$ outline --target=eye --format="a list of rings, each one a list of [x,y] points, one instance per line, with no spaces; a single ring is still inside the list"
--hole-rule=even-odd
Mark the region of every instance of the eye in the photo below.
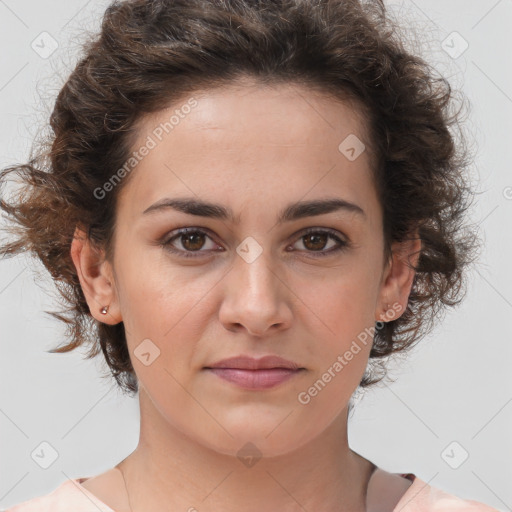
[[[192,253],[208,252],[199,250],[205,246],[205,238],[212,240],[206,231],[201,229],[191,227],[193,228],[183,228],[175,231],[173,236],[162,241],[160,245],[172,253],[188,258],[193,257],[198,257]],[[175,243],[181,245],[182,249],[176,248]],[[217,250],[210,246],[209,250]],[[216,246],[215,242],[213,245]]]
[[[308,228],[306,231],[302,232],[300,239],[298,241],[306,248],[306,252],[313,253],[313,257],[322,257],[331,255],[339,252],[346,248],[349,244],[338,236],[336,231],[328,229],[314,228]],[[330,250],[323,250],[328,244],[329,239],[335,241],[331,246]]]
[[[212,239],[206,230],[198,228],[191,227],[180,229],[172,232],[171,236],[167,237],[158,244],[171,253],[188,258],[198,257],[201,255],[193,253],[218,252],[223,251]],[[301,243],[305,248],[305,252],[312,253],[312,257],[322,257],[331,255],[340,252],[350,244],[337,236],[338,231],[322,228],[309,228],[302,232],[299,239],[296,243]],[[329,245],[328,240],[332,240],[335,242],[329,250],[322,250]],[[205,241],[205,240],[210,240],[210,248]],[[178,244],[181,248],[177,247]]]

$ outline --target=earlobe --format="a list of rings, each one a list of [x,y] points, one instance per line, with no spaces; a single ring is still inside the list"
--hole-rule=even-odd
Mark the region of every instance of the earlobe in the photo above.
[[[77,227],[75,231],[70,251],[84,295],[87,301],[91,314],[95,319],[107,324],[114,325],[122,321],[119,309],[111,265],[104,257],[104,253],[96,248],[87,237],[84,230]]]
[[[382,279],[379,298],[379,311],[376,312],[376,320],[381,321],[386,321],[395,320],[401,316],[407,305],[413,282],[422,246],[421,239],[417,232],[415,235],[400,242],[395,242],[392,246],[392,253]],[[392,314],[392,318],[388,318],[391,309]]]

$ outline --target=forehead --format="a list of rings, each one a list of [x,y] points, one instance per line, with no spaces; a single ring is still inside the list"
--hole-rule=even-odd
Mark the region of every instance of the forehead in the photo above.
[[[257,84],[238,84],[192,93],[168,107],[142,119],[138,124],[138,137],[132,149],[136,151],[145,146],[150,148],[132,171],[131,181],[121,194],[125,196],[124,204],[134,218],[152,203],[165,196],[196,196],[216,202],[221,198],[236,212],[249,202],[256,204],[261,201],[282,203],[282,195],[298,200],[310,193],[315,196],[331,194],[336,188],[354,200],[367,193],[372,186],[369,151],[361,149],[369,144],[363,115],[354,103],[339,100],[318,91],[291,84],[269,86]],[[352,154],[346,153],[347,145],[362,153],[354,159]]]

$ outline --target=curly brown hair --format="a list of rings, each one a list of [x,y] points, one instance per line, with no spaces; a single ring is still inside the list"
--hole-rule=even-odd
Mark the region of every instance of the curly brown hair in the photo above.
[[[112,262],[116,200],[130,175],[101,200],[95,194],[128,159],[137,133],[138,121],[192,92],[224,86],[243,76],[255,77],[265,84],[295,83],[356,102],[365,114],[372,157],[372,170],[383,211],[384,233],[388,255],[391,242],[405,240],[416,227],[423,243],[407,307],[399,318],[377,326],[369,360],[377,365],[361,379],[361,389],[377,383],[386,375],[383,357],[407,350],[433,327],[434,319],[448,306],[458,305],[464,295],[466,270],[476,254],[477,237],[465,218],[472,194],[465,172],[469,162],[467,145],[460,135],[460,109],[453,110],[454,93],[448,81],[419,56],[410,53],[382,1],[336,0],[135,0],[113,2],[105,11],[100,32],[85,39],[78,63],[57,96],[50,119],[51,133],[33,147],[28,163],[9,166],[0,172],[0,186],[12,171],[20,175],[23,186],[9,203],[2,198],[0,205],[11,219],[10,233],[17,238],[0,246],[2,257],[28,250],[46,266],[66,304],[62,311],[46,312],[65,323],[70,342],[49,352],[67,352],[89,343],[88,359],[102,351],[110,371],[122,390],[134,394],[139,388],[128,350],[123,322],[112,326],[93,320],[69,252],[76,226],[83,226],[89,238]]]

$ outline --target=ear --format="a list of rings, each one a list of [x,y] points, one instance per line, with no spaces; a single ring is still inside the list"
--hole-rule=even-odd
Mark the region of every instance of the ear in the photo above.
[[[418,232],[416,231],[411,236],[400,242],[393,243],[391,250],[392,253],[383,271],[379,294],[375,314],[375,320],[384,322],[395,320],[401,316],[406,309],[414,277],[416,272],[414,267],[416,267],[419,259],[422,245]]]
[[[115,285],[113,271],[109,262],[105,260],[103,251],[99,251],[91,242],[83,229],[77,227],[74,234],[70,252],[73,261],[76,268],[80,283],[92,316],[98,321],[112,325],[114,325],[122,321]],[[100,311],[104,306],[108,306],[108,310],[106,314],[102,314]]]

